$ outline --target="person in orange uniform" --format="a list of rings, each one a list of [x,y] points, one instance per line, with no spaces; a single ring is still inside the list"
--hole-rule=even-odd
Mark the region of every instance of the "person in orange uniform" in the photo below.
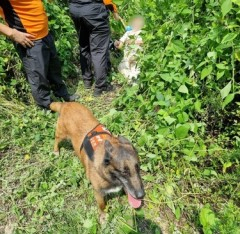
[[[48,19],[41,0],[0,0],[0,14],[4,19],[6,21],[7,25],[0,23],[0,33],[5,35],[13,40],[16,49],[23,63],[26,73],[28,81],[31,87],[32,94],[37,104],[42,107],[48,109],[51,102],[50,94],[52,90],[55,96],[62,98],[66,101],[73,101],[78,97],[75,95],[70,96],[64,83],[61,76],[61,68],[60,63],[55,46],[53,38],[49,32],[48,25]]]
[[[95,75],[95,83],[94,96],[100,96],[104,92],[108,92],[113,90],[113,86],[109,84],[107,80],[109,57],[110,28],[109,23],[109,18],[108,9],[113,12],[114,17],[118,20],[119,18],[116,5],[110,0],[70,0],[69,9],[70,9],[70,13],[75,25],[75,27],[79,37],[80,53],[80,60],[83,80],[86,89],[90,89],[93,84],[94,77]],[[92,70],[92,64],[94,69],[94,75]]]

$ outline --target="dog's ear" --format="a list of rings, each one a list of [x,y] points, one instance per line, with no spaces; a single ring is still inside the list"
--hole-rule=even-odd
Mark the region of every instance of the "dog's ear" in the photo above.
[[[119,136],[118,139],[121,144],[127,144],[131,145],[131,142],[126,138],[122,136]]]
[[[105,140],[104,147],[107,152],[111,154],[113,151],[113,147],[111,143],[109,142],[111,141]]]

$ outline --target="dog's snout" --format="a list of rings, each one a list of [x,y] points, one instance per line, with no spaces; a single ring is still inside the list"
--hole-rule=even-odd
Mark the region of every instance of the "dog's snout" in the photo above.
[[[137,199],[141,199],[144,198],[145,194],[144,190],[140,190],[136,192],[136,197]]]

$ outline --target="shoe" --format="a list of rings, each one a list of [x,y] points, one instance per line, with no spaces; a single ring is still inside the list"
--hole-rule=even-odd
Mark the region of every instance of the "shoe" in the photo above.
[[[100,89],[95,88],[94,91],[93,95],[94,97],[98,97],[102,95],[103,91]]]
[[[84,80],[84,85],[85,89],[91,89],[92,87],[92,81],[86,80],[85,82]]]
[[[69,102],[73,102],[79,99],[81,97],[79,95],[75,94],[71,95],[68,96],[64,97],[63,96],[64,101]]]
[[[98,97],[102,95],[104,91],[105,92],[111,92],[115,90],[114,86],[110,84],[108,84],[108,85],[100,89],[99,88],[95,88],[94,91],[93,95],[94,97]]]

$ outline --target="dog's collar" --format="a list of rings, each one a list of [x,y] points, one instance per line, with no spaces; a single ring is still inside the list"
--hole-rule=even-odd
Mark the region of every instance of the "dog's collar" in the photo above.
[[[94,128],[86,135],[80,148],[80,150],[81,152],[83,148],[90,160],[93,160],[94,151],[96,150],[97,146],[107,138],[107,136],[112,136],[108,129],[103,125],[101,124],[99,124]]]

